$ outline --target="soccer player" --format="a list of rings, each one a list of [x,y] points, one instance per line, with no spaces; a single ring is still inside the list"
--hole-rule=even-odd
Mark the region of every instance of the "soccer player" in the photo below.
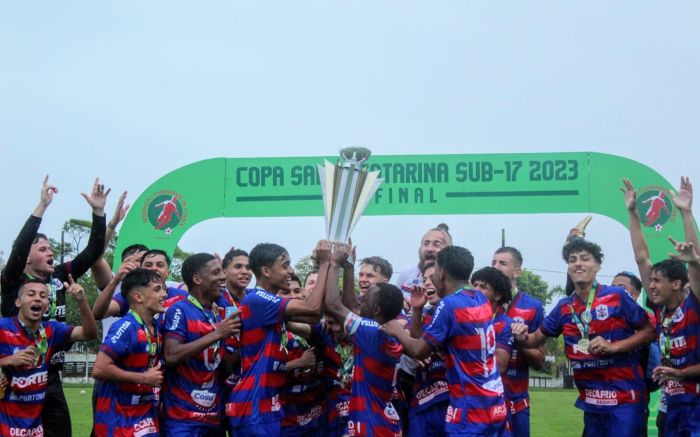
[[[161,369],[162,347],[162,334],[153,316],[165,312],[164,302],[166,293],[161,276],[155,271],[139,268],[130,272],[124,277],[122,285],[122,294],[129,303],[130,310],[124,317],[112,325],[99,351],[93,370],[93,377],[103,382],[95,387],[98,392],[94,418],[94,434],[99,437],[120,436],[158,437],[159,433],[158,414],[159,389],[163,381],[163,373]]]
[[[288,326],[283,332],[282,339],[283,346],[287,354],[286,368],[287,372],[286,379],[281,391],[280,399],[284,414],[281,431],[281,436],[309,436],[318,435],[323,429],[323,423],[324,405],[320,401],[323,395],[322,362],[318,361],[313,343],[302,336],[293,333]],[[301,283],[296,273],[290,276],[288,290],[279,290],[277,295],[284,298],[295,299],[305,299]]]
[[[326,314],[342,325],[346,334],[350,335],[354,346],[354,367],[349,408],[348,435],[352,437],[375,436],[401,436],[401,426],[399,417],[392,403],[392,395],[395,382],[396,368],[402,350],[401,346],[396,340],[379,329],[380,325],[395,319],[400,314],[403,304],[403,297],[399,288],[387,283],[375,284],[369,288],[361,304],[359,316],[344,306],[337,290],[339,267],[345,265],[349,252],[347,245],[336,243],[336,250],[332,259],[332,267],[328,275],[325,303]]]
[[[323,381],[327,391],[325,399],[326,405],[326,422],[325,435],[332,437],[342,437],[348,435],[349,406],[354,359],[353,354],[353,343],[340,324],[331,317],[325,315],[324,320],[328,333],[325,329],[319,333],[319,339],[323,364]]]
[[[449,404],[449,393],[444,356],[444,351],[435,350],[428,358],[422,361],[416,370],[415,381],[408,414],[409,420],[408,437],[437,437],[446,436],[445,427],[445,418]],[[422,286],[416,286],[412,292],[411,303],[413,311],[411,325],[411,337],[420,338],[424,329],[430,325],[435,315],[435,311],[441,299],[432,281],[432,276],[434,272],[434,263],[425,264],[423,275]]]
[[[700,354],[696,345],[700,336],[700,257],[694,249],[692,243],[675,243],[678,254],[672,255],[675,259],[662,261],[652,266],[650,293],[659,321],[657,328],[662,354],[662,365],[653,370],[655,379],[664,385],[667,407],[664,429],[664,436],[693,436],[700,435],[700,361]],[[686,279],[686,272],[682,262],[687,262],[692,291],[686,295],[683,287]]]
[[[365,258],[360,262],[360,269],[358,275],[358,284],[361,296],[365,295],[370,286],[380,283],[388,283],[393,273],[393,269],[390,263],[384,258],[377,256]]]
[[[250,267],[256,277],[256,288],[246,295],[240,305],[240,313],[242,325],[240,337],[241,371],[241,380],[233,389],[226,403],[227,414],[232,435],[273,437],[280,435],[282,414],[279,394],[286,377],[286,358],[282,345],[283,321],[298,318],[314,318],[319,321],[330,260],[330,241],[320,241],[314,251],[314,258],[320,264],[319,283],[306,300],[281,298],[275,295],[280,291],[288,289],[292,271],[288,251],[279,245],[267,243],[257,244],[249,254]]]
[[[140,267],[158,273],[166,287],[166,298],[164,302],[166,310],[179,301],[187,299],[187,291],[174,287],[175,283],[166,281],[170,274],[170,268],[171,260],[167,253],[159,249],[151,249],[142,254],[138,252],[131,255],[124,261],[105,289],[101,292],[93,305],[93,313],[96,319],[100,320],[106,317],[116,316],[123,317],[129,311],[129,303],[122,293],[115,292],[120,285],[122,278],[129,272]]]
[[[544,343],[547,337],[555,337],[564,334],[565,349],[574,369],[574,380],[579,390],[579,398],[575,405],[584,411],[585,436],[595,436],[638,437],[643,423],[643,403],[645,399],[645,381],[636,350],[654,339],[655,331],[646,312],[636,304],[624,289],[598,284],[596,277],[602,263],[603,255],[599,245],[582,239],[572,239],[563,248],[563,259],[568,265],[567,271],[575,286],[575,293],[562,299],[544,320],[542,326],[533,333],[529,333],[528,326],[522,323],[513,323],[514,340],[525,347],[536,347]]]
[[[92,210],[92,225],[87,246],[72,260],[56,266],[48,237],[38,232],[44,214],[58,190],[55,186],[49,184],[47,175],[43,182],[39,203],[24,225],[14,243],[9,257],[0,277],[2,316],[7,317],[18,315],[18,308],[14,305],[20,287],[26,279],[37,278],[49,285],[49,305],[43,320],[66,321],[66,301],[64,283],[69,283],[69,274],[76,281],[98,260],[105,247],[105,217],[104,208],[109,190],[99,183],[99,179],[95,180],[91,194],[81,193]],[[64,351],[53,354],[48,373],[49,384],[42,416],[46,436],[71,437],[71,421],[59,374],[63,367]]]
[[[165,318],[165,335],[164,353],[166,364],[171,368],[166,373],[166,383],[163,391],[164,429],[166,436],[220,436],[225,432],[220,423],[222,414],[221,379],[217,373],[223,357],[223,341],[240,332],[240,321],[236,313],[222,320],[220,313],[212,308],[215,301],[220,298],[225,279],[225,275],[217,258],[208,253],[198,253],[187,258],[182,266],[182,277],[189,290],[189,297],[176,303],[167,310]]]
[[[545,350],[544,345],[534,348],[528,349],[516,344],[513,350],[508,367],[507,376],[503,380],[508,397],[508,404],[510,415],[511,427],[514,437],[530,437],[530,403],[528,390],[529,380],[529,367],[538,370],[544,368],[545,356]],[[517,288],[517,281],[522,273],[523,258],[519,250],[513,247],[506,246],[497,249],[492,259],[492,266],[502,272],[510,279],[512,300],[505,308],[505,314],[516,322],[526,324],[530,332],[534,332],[541,324],[544,318],[544,308],[542,302],[524,291]]]
[[[511,325],[513,321],[505,312],[505,306],[511,302],[512,298],[510,281],[507,276],[498,270],[492,267],[486,267],[477,271],[472,274],[471,282],[473,289],[480,291],[487,297],[493,311],[493,322],[496,340],[496,348],[495,353],[497,362],[502,379],[504,381],[511,359],[511,355],[513,350],[512,345]],[[505,392],[507,401],[509,400],[507,386]]]
[[[226,276],[226,289],[231,297],[235,305],[239,306],[246,293],[246,290],[252,278],[252,272],[250,268],[248,253],[241,249],[232,248],[224,256],[222,263]]]
[[[4,396],[0,401],[0,436],[42,436],[46,434],[42,424],[42,411],[46,406],[46,400],[49,378],[49,368],[53,356],[69,349],[73,342],[93,340],[97,335],[97,327],[82,287],[74,282],[72,276],[68,275],[69,281],[62,286],[79,304],[82,322],[82,326],[73,327],[54,320],[42,320],[49,307],[49,290],[47,285],[42,279],[29,279],[19,287],[15,301],[18,315],[0,319],[0,367],[4,370],[8,383]],[[67,430],[53,430],[59,433]]]
[[[445,419],[445,430],[448,435],[473,436],[500,436],[508,434],[507,411],[503,393],[503,386],[495,358],[496,340],[493,322],[493,311],[487,298],[480,292],[467,288],[473,268],[473,257],[467,249],[457,246],[449,246],[439,251],[432,279],[438,293],[442,298],[435,312],[435,316],[420,338],[413,338],[406,333],[398,322],[392,322],[385,325],[386,332],[398,338],[408,355],[420,359],[428,357],[435,348],[445,345],[447,349],[447,379],[450,390],[450,402]]]

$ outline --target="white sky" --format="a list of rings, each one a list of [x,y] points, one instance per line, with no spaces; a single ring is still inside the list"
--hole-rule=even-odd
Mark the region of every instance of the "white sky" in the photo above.
[[[212,157],[312,156],[333,154],[344,145],[366,145],[376,154],[411,154],[597,151],[630,157],[651,167],[676,184],[682,173],[698,183],[699,148],[700,4],[696,2],[564,2],[556,1],[472,2],[463,1],[405,2],[372,0],[347,2],[320,1],[190,2],[181,1],[59,2],[1,2],[0,7],[0,200],[5,209],[0,230],[0,248],[7,256],[16,233],[37,202],[41,179],[47,172],[60,191],[46,215],[41,230],[57,238],[62,222],[71,217],[89,218],[89,210],[78,192],[88,190],[97,174],[116,191],[128,190],[132,200],[159,176],[188,163]],[[507,243],[521,248],[527,267],[535,268],[553,285],[563,281],[563,274],[542,272],[565,270],[559,254],[562,240],[581,215],[540,215],[520,216],[457,216],[363,217],[354,234],[361,256],[381,254],[399,269],[415,263],[420,235],[441,221],[450,225],[456,243],[471,248],[479,266],[485,265],[500,242],[500,228],[506,228]],[[231,244],[249,249],[260,240],[285,244],[294,259],[307,254],[324,231],[321,218],[215,220],[198,225],[180,241],[184,250],[224,252]],[[602,216],[596,216],[588,233],[606,252],[603,275],[635,266],[624,227]],[[107,210],[111,212],[118,193],[114,192]]]

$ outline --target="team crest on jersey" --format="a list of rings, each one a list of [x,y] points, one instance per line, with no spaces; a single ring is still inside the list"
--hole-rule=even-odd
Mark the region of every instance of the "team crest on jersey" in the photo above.
[[[637,209],[644,227],[652,228],[657,232],[661,232],[665,223],[674,220],[676,215],[676,211],[668,193],[666,188],[656,185],[644,186],[638,190],[637,201]]]
[[[147,198],[142,209],[142,219],[144,223],[150,223],[156,231],[163,233],[166,238],[170,236],[178,226],[182,227],[186,224],[188,210],[186,202],[179,193],[171,190],[162,190],[154,193]]]
[[[606,305],[598,305],[595,309],[596,315],[596,319],[599,320],[605,320],[609,317],[609,313],[608,306]]]
[[[679,305],[673,313],[671,318],[674,323],[678,323],[683,320],[684,316],[684,312],[683,312],[681,307]]]

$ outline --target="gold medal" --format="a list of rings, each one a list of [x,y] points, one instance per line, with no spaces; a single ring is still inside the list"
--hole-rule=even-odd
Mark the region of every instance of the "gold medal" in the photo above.
[[[581,318],[584,323],[589,324],[592,320],[592,314],[590,310],[586,310],[582,312],[581,317]]]
[[[581,338],[577,344],[577,348],[583,353],[587,354],[590,352],[588,351],[589,345],[589,340],[585,338]]]

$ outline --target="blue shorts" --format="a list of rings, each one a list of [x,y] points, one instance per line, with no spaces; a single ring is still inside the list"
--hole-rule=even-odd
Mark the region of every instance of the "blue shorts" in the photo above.
[[[171,419],[166,419],[163,427],[164,435],[168,437],[225,437],[225,432],[221,426],[216,426],[190,421],[178,421]]]
[[[234,437],[279,437],[281,432],[281,422],[269,422],[271,423],[266,423],[237,427],[231,429],[231,435]]]
[[[445,421],[446,413],[449,401],[438,403],[410,417],[409,424],[408,437],[442,437],[447,435],[445,428]]]
[[[683,403],[677,404],[668,404],[664,428],[664,437],[691,437],[700,436],[700,402],[696,404]]]
[[[586,437],[639,437],[642,427],[646,426],[644,419],[644,414],[641,407],[639,409],[625,412],[604,413],[584,412],[584,428]]]
[[[531,409],[527,408],[517,413],[510,415],[510,420],[513,437],[530,437],[530,410]]]

